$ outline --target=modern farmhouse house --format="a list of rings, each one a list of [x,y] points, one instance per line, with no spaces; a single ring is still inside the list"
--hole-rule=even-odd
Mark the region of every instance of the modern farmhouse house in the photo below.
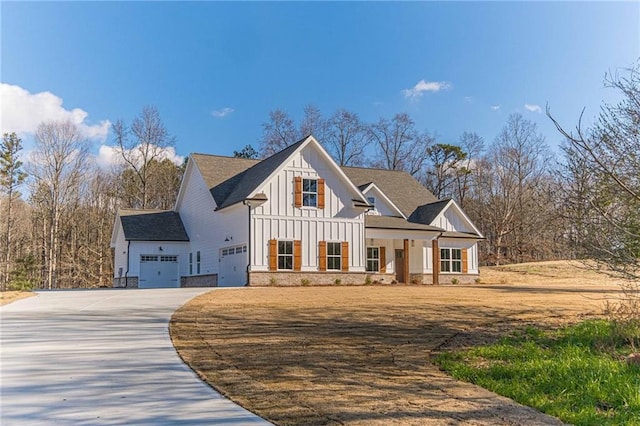
[[[460,282],[471,282],[478,274],[477,242],[484,237],[453,200],[438,200],[406,172],[350,167],[340,167],[313,137],[310,136],[263,160],[255,160],[199,154],[190,154],[174,210],[170,211],[120,210],[116,218],[111,243],[114,253],[114,287],[154,287],[331,284],[362,284],[368,281],[433,284],[450,282],[455,278]]]

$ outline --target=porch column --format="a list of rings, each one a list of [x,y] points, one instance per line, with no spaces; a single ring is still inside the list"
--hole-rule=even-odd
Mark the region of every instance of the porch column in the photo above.
[[[409,268],[409,241],[408,239],[404,239],[404,247],[403,245],[404,253],[404,283],[409,284],[410,282],[409,277],[410,279]]]
[[[439,285],[439,279],[440,257],[438,239],[432,239],[432,267],[433,285]]]

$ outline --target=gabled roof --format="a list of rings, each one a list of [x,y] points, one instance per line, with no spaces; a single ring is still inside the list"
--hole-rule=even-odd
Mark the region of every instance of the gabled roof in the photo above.
[[[243,201],[252,195],[272,174],[285,165],[287,159],[296,151],[313,140],[324,153],[323,149],[312,137],[308,136],[267,158],[263,160],[256,160],[198,154],[191,155],[201,173],[217,205],[216,209],[219,210]],[[340,168],[336,166],[337,173],[343,176],[348,185],[353,187],[354,195],[363,200],[355,200],[367,205],[365,199]]]
[[[450,200],[446,199],[419,206],[416,209],[411,215],[408,220],[415,222],[421,223],[430,224],[434,221],[447,206]]]
[[[383,199],[392,209],[396,211],[400,217],[406,218],[400,210],[388,197],[374,182],[364,185],[357,186],[366,197],[366,193],[373,189],[377,190],[381,195]]]
[[[350,180],[357,186],[363,189],[367,187],[369,183],[374,183],[406,217],[410,217],[413,212],[421,205],[438,201],[435,196],[408,173],[401,171],[396,171],[381,169],[374,169],[355,167],[342,167],[342,169]]]
[[[181,219],[178,213],[173,211],[157,210],[144,210],[122,209],[118,212],[126,240],[133,241],[190,241]]]

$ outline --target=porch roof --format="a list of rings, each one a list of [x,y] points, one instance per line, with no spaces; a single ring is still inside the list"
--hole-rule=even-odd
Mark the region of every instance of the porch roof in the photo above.
[[[441,237],[446,238],[472,238],[480,240],[484,239],[484,238],[474,233],[457,232],[451,231],[447,231],[442,234]]]
[[[434,226],[410,222],[400,217],[396,217],[372,215],[365,215],[365,228],[401,230],[419,231],[438,232],[444,232],[444,229]]]

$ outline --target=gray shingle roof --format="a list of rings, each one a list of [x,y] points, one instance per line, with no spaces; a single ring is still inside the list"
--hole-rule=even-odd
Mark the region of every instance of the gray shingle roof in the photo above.
[[[262,161],[246,159],[215,156],[200,154],[192,154],[215,201],[219,210],[242,201],[248,197],[259,185],[263,183],[270,174],[281,165],[297,147],[307,139],[305,138]]]
[[[407,218],[421,205],[438,201],[435,196],[408,173],[401,171],[394,171],[382,169],[373,169],[354,167],[342,167],[342,169],[349,179],[357,186],[362,189],[370,183],[374,182]]]
[[[438,201],[427,204],[422,205],[417,207],[415,211],[407,219],[413,222],[429,224],[435,219],[446,206],[450,202],[449,198],[444,200]]]
[[[178,213],[173,211],[121,209],[118,213],[120,218],[126,240],[135,241],[190,241],[180,217]]]
[[[404,230],[431,231],[440,232],[445,231],[441,228],[424,224],[410,222],[400,217],[395,217],[372,215],[365,215],[365,227],[368,228],[387,229]]]

